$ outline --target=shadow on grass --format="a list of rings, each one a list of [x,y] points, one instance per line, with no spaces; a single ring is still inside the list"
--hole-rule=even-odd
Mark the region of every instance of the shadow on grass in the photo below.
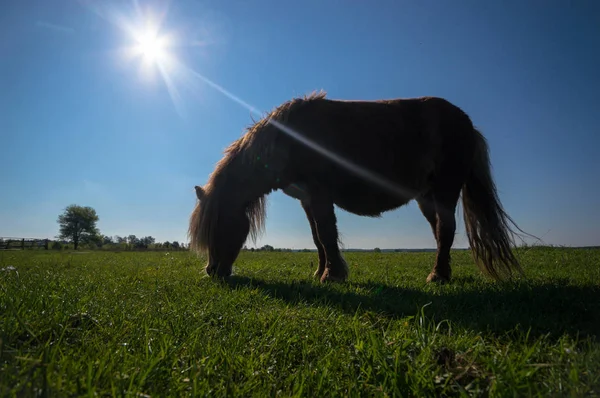
[[[226,283],[232,288],[258,288],[267,295],[294,304],[304,302],[317,306],[325,306],[353,314],[358,310],[373,312],[393,319],[417,314],[424,305],[431,303],[425,310],[425,315],[432,318],[437,322],[448,319],[453,323],[478,332],[490,332],[494,334],[501,334],[514,331],[518,327],[522,331],[530,330],[531,337],[549,334],[551,338],[557,338],[566,333],[572,336],[597,338],[600,333],[600,286],[576,286],[569,284],[567,280],[534,281],[474,286],[472,280],[456,279],[445,287],[427,286],[421,290],[370,283],[348,283],[344,285],[319,284],[308,281],[296,281],[288,283],[280,283],[241,276],[232,276]]]

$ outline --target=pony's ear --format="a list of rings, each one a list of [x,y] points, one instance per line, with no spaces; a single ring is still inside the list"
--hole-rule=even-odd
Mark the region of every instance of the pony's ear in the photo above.
[[[205,194],[203,188],[199,186],[195,186],[195,190],[197,198],[200,200],[202,200],[204,198]]]

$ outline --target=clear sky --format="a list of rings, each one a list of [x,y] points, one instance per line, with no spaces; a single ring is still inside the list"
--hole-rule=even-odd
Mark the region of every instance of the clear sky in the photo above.
[[[68,204],[90,205],[98,211],[100,232],[107,235],[152,235],[159,241],[186,241],[188,217],[195,203],[193,185],[204,184],[225,147],[252,122],[250,111],[221,92],[211,81],[259,110],[267,111],[290,98],[323,88],[332,99],[367,99],[441,95],[463,108],[489,139],[495,179],[505,208],[523,229],[554,245],[600,245],[600,161],[595,157],[600,145],[600,2],[595,0],[559,1],[487,1],[469,0],[385,1],[313,0],[297,2],[260,0],[143,2],[125,1],[28,0],[3,2],[0,11],[0,236],[53,238],[58,232],[57,217]],[[345,248],[418,248],[435,246],[430,229],[415,202],[375,220],[336,210]],[[298,202],[278,192],[269,195],[267,230],[257,245],[270,244],[276,247],[313,248],[309,225]],[[162,22],[159,33],[164,48],[143,47],[143,55],[135,57],[126,49],[144,42],[145,21],[149,15]],[[460,207],[455,247],[466,247],[465,234]],[[153,60],[163,65],[163,75]]]

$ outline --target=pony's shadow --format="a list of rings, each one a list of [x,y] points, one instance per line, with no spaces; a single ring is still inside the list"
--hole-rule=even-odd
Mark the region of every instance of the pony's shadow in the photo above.
[[[450,289],[427,286],[420,290],[373,283],[363,283],[347,282],[349,289],[329,284],[321,284],[310,281],[295,281],[283,283],[242,276],[232,276],[226,282],[232,289],[259,288],[265,295],[294,304],[304,302],[319,306],[324,306],[353,315],[359,310],[371,312],[393,319],[418,315],[425,304],[424,314],[436,321],[449,320],[453,323],[478,332],[489,332],[498,335],[515,331],[528,331],[530,336],[548,335],[552,338],[557,338],[565,334],[581,338],[590,337],[596,339],[600,332],[600,286],[572,286],[567,280],[537,281],[488,284],[478,290],[462,289],[461,285],[472,281],[455,279],[450,283],[460,285]]]

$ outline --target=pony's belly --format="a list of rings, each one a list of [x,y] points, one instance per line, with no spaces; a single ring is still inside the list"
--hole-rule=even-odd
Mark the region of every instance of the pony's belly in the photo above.
[[[414,198],[410,197],[402,197],[381,193],[375,193],[371,190],[365,189],[361,191],[359,187],[353,193],[347,192],[342,195],[335,195],[334,202],[337,206],[351,213],[359,215],[375,217],[381,215],[381,213],[395,209],[404,205]]]
[[[335,205],[351,213],[359,215],[375,217],[384,212],[392,210],[407,204],[420,193],[416,190],[405,190],[404,192],[393,194],[356,181],[358,180],[353,178],[351,180],[336,184],[332,182],[322,185],[321,190],[325,190]],[[283,193],[302,202],[310,202],[311,198],[311,193],[305,183],[297,182],[286,186],[282,189]]]

